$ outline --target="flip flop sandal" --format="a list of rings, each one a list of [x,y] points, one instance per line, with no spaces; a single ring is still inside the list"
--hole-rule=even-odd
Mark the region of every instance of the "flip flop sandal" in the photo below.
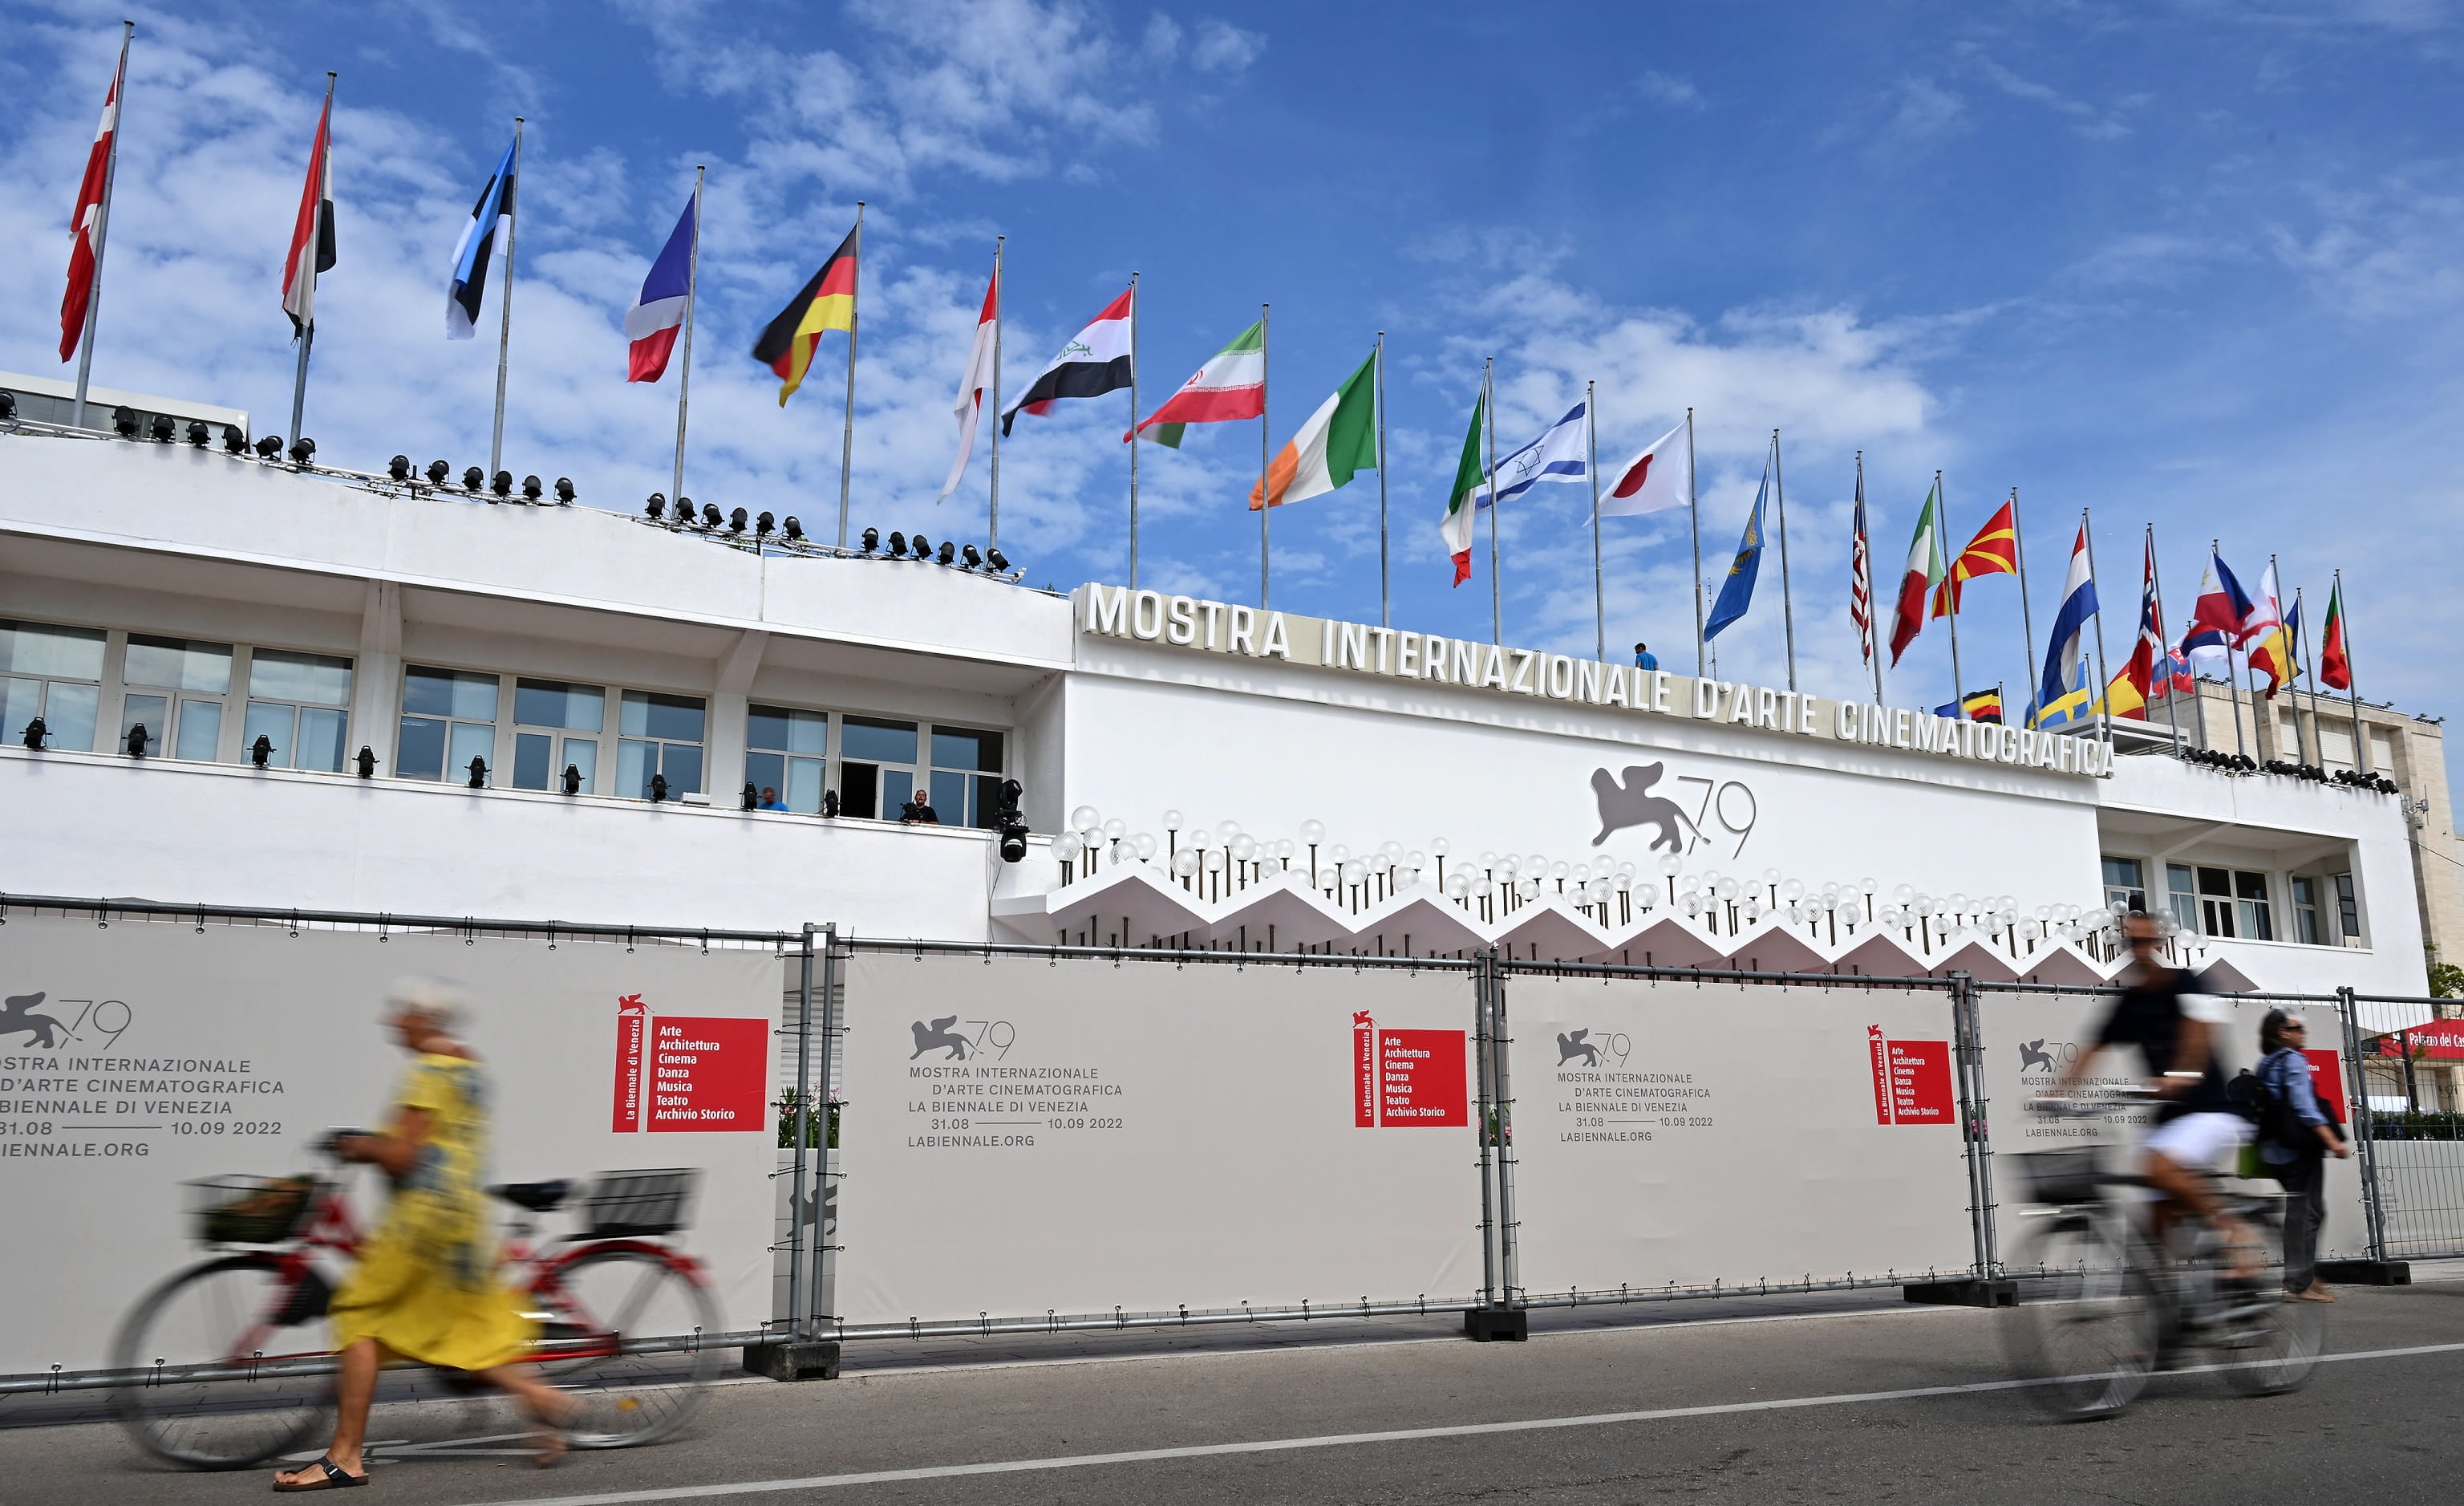
[[[278,1480],[272,1486],[275,1493],[295,1493],[366,1486],[370,1477],[364,1473],[355,1475],[341,1468],[328,1457],[320,1457],[313,1467],[323,1471],[324,1478],[310,1481],[286,1483]]]

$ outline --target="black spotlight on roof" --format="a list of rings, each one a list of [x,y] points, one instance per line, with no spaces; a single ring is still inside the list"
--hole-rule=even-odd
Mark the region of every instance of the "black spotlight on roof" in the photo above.
[[[1014,779],[1002,781],[999,787],[999,802],[994,819],[1000,832],[1000,855],[1004,862],[1017,863],[1026,855],[1028,829],[1020,808],[1020,802],[1023,791],[1020,783]]]
[[[757,810],[759,805],[759,789],[755,784],[748,780],[741,793],[741,808],[747,811]]]
[[[577,494],[575,486],[569,478],[560,476],[553,487],[560,505],[570,505],[575,501]]]
[[[475,493],[481,490],[486,480],[482,470],[474,465],[466,468],[462,476],[462,483],[465,490]]]
[[[837,818],[841,813],[841,803],[838,791],[825,789],[823,795],[820,814],[825,818]]]
[[[249,749],[250,762],[254,768],[263,769],[269,765],[274,747],[269,735],[259,734]]]
[[[534,502],[538,501],[543,494],[543,487],[540,478],[536,475],[525,475],[521,483],[522,494],[526,500]]]
[[[169,443],[174,436],[175,426],[171,416],[158,412],[152,416],[148,428],[151,438],[158,443]]]
[[[445,484],[451,474],[451,468],[448,462],[441,459],[431,460],[425,470],[425,474],[430,485],[440,487]]]
[[[114,431],[124,437],[135,437],[139,430],[136,412],[132,408],[122,405],[115,408],[112,417]]]
[[[514,477],[510,472],[502,469],[495,472],[491,483],[491,489],[495,497],[502,498],[509,496],[514,486]]]
[[[378,759],[371,746],[363,745],[356,757],[355,761],[358,777],[364,780],[373,778]]]
[[[911,548],[913,559],[924,561],[931,559],[933,547],[928,539],[919,533],[911,540]]]
[[[13,419],[16,411],[16,399],[14,393],[0,388],[0,421]]]
[[[210,432],[208,426],[201,420],[191,419],[186,428],[186,438],[192,447],[203,448],[209,442]]]
[[[758,538],[765,538],[775,529],[776,521],[773,514],[763,510],[754,520],[755,525],[754,530]]]
[[[668,799],[671,786],[663,773],[654,773],[649,781],[649,791],[650,802],[654,804],[663,803]]]
[[[889,537],[888,554],[892,558],[898,558],[906,553],[907,542],[903,533],[893,530]]]
[[[956,559],[956,547],[950,541],[944,541],[938,547],[937,562],[944,566],[951,565]]]
[[[789,541],[802,541],[804,536],[800,520],[793,515],[789,515],[784,519],[782,532]]]
[[[691,498],[680,495],[672,505],[672,515],[674,521],[680,524],[688,524],[693,521],[696,516],[695,508]]]
[[[716,529],[722,525],[723,520],[719,510],[713,504],[705,504],[702,511],[702,523],[706,528]]]
[[[871,553],[879,547],[880,540],[878,530],[872,527],[866,527],[861,537],[861,550],[865,553]]]
[[[979,568],[982,563],[981,555],[976,546],[969,544],[962,551],[964,568],[971,570]]]
[[[569,763],[562,776],[562,792],[568,796],[578,795],[582,790],[583,778],[577,764]]]
[[[224,449],[228,453],[235,454],[247,453],[249,443],[245,431],[235,425],[227,425],[223,428],[222,440]]]
[[[396,481],[407,481],[411,476],[411,464],[407,455],[398,454],[388,460],[388,476]]]
[[[144,724],[141,722],[133,725],[126,736],[124,746],[127,756],[140,759],[145,757],[151,738]]]
[[[483,757],[474,755],[469,765],[469,777],[468,787],[475,789],[486,787],[488,767]]]
[[[304,466],[311,463],[318,448],[312,437],[302,435],[294,439],[289,448],[290,458],[297,465]]]
[[[23,743],[29,750],[41,751],[49,735],[46,721],[38,716],[30,720],[21,734]]]
[[[746,508],[737,507],[729,514],[727,525],[731,533],[741,534],[748,526],[749,519]]]
[[[266,434],[258,438],[253,446],[256,454],[263,460],[272,461],[280,455],[283,446],[283,440],[279,435]]]
[[[996,546],[988,549],[986,559],[989,565],[996,571],[1006,571],[1009,567],[1009,561]]]
[[[668,499],[663,493],[654,492],[649,495],[644,510],[646,517],[655,521],[664,519]]]

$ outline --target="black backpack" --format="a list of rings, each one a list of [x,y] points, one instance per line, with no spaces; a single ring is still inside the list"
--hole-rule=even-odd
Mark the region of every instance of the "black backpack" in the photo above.
[[[2228,1086],[2228,1094],[2255,1123],[2255,1141],[2262,1145],[2273,1144],[2298,1156],[2321,1156],[2325,1150],[2313,1126],[2304,1124],[2284,1098],[2251,1070],[2245,1068]]]

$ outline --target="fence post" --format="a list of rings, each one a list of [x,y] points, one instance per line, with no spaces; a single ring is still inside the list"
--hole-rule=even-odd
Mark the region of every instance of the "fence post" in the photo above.
[[[1497,1170],[1501,1296],[1504,1304],[1519,1311],[1522,1300],[1518,1266],[1519,1225],[1515,1209],[1513,1096],[1510,1073],[1511,1023],[1502,969],[1492,953],[1489,963],[1497,1109],[1499,1119]]]
[[[2369,1102],[2368,1086],[2362,1056],[2362,1044],[2355,990],[2346,985],[2338,988],[2338,1010],[2341,1017],[2354,1146],[2361,1161],[2368,1256],[2370,1261],[2383,1265],[2388,1260],[2373,1112]]]
[[[791,1173],[787,1332],[781,1337],[745,1347],[743,1369],[781,1382],[838,1375],[838,1344],[816,1340],[808,1317],[819,1303],[805,1301],[807,1229],[811,1230],[813,1291],[819,1296],[824,1256],[819,1238],[821,1224],[818,1201],[805,1174],[810,1128],[813,1121],[812,1021],[815,925],[803,923],[799,966],[796,1108]],[[828,986],[831,946],[825,944],[825,1019],[822,1079],[825,1093],[830,1072]],[[826,1168],[826,1112],[822,1118],[825,1145],[815,1159]],[[824,932],[826,941],[835,941],[834,925]]]
[[[820,1340],[822,1320],[836,1317],[824,1311],[825,1305],[834,1307],[834,1252],[825,1234],[824,1213],[828,1202],[836,1150],[831,1142],[829,1111],[843,1029],[839,1007],[842,988],[835,921],[823,926],[821,1056],[818,1092],[822,1099],[820,1145],[816,1149],[814,1180],[804,1205],[811,1222],[812,1273],[812,1300],[805,1305],[814,1325],[806,1337]],[[832,1340],[829,1365],[832,1377],[837,1373],[836,1343]]]
[[[1494,1211],[1493,1101],[1490,1094],[1492,1043],[1489,1020],[1488,952],[1482,952],[1473,975],[1475,1044],[1474,1072],[1478,1131],[1483,1278],[1481,1306],[1493,1307],[1497,1301],[1496,1243],[1497,1235]]]
[[[1483,1213],[1483,1287],[1480,1306],[1464,1315],[1464,1335],[1475,1341],[1522,1340],[1528,1337],[1528,1316],[1515,1302],[1510,1161],[1510,1101],[1507,1096],[1503,996],[1497,952],[1492,946],[1478,953],[1474,976],[1476,1048],[1474,1066],[1478,1109]]]
[[[1916,1302],[1957,1305],[2002,1306],[2015,1302],[2015,1283],[2001,1275],[1992,1186],[1981,1023],[1975,981],[1968,971],[1953,970],[1948,976],[1954,1040],[1954,1084],[1964,1161],[1969,1193],[1972,1250],[1971,1274],[1968,1279],[1909,1282],[1902,1287],[1904,1299]]]

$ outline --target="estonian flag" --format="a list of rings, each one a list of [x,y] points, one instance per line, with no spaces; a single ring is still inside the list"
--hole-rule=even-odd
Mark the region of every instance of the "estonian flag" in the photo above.
[[[464,227],[453,256],[446,319],[448,337],[458,340],[472,340],[484,296],[490,259],[496,255],[495,243],[501,236],[510,247],[516,202],[516,144],[510,144],[500,163],[475,202],[469,224]]]

